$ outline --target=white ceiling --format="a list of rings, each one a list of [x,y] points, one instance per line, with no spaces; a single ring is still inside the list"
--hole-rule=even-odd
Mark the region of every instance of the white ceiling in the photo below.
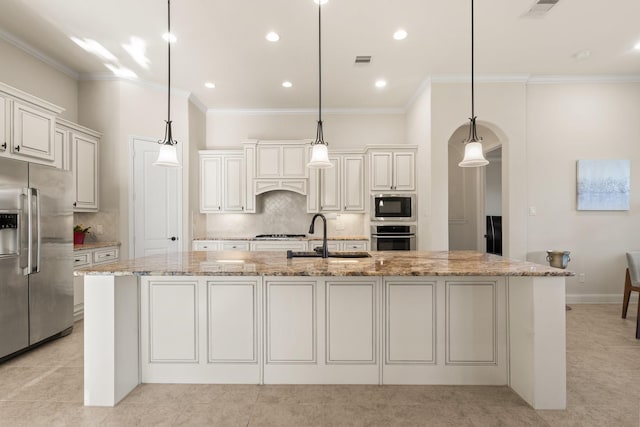
[[[172,87],[193,93],[207,108],[317,108],[317,5],[311,0],[173,0],[172,5],[172,31],[179,39],[172,47]],[[323,108],[404,108],[425,79],[431,76],[449,76],[468,77],[470,72],[470,0],[330,0],[323,8]],[[475,5],[476,77],[563,75],[640,75],[640,50],[632,49],[640,40],[640,0],[562,0],[543,18],[523,17],[535,0],[476,0]],[[115,55],[121,65],[131,69],[144,81],[166,85],[167,48],[160,36],[167,29],[167,0],[1,0],[0,35],[27,44],[86,78],[96,78],[109,72],[103,61],[81,49],[69,37],[89,38],[98,41]],[[135,63],[122,47],[133,35],[146,40],[150,67],[146,70]],[[410,34],[405,41],[393,41],[392,33],[402,27]],[[355,66],[355,55],[372,55],[372,64]],[[277,31],[281,38],[276,44],[266,41],[265,36],[268,31]],[[374,81],[384,77],[389,84],[383,89],[374,88]],[[586,59],[577,59],[574,54],[587,49],[592,54]],[[285,80],[293,82],[293,89],[284,89],[280,84]],[[216,89],[205,89],[204,81],[214,81]]]

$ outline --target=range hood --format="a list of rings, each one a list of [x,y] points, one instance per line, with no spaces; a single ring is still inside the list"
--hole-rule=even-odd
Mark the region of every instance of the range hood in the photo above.
[[[254,179],[254,194],[259,195],[267,192],[280,190],[285,191],[291,191],[299,194],[305,196],[307,195],[307,179],[290,179],[284,178],[282,179]]]

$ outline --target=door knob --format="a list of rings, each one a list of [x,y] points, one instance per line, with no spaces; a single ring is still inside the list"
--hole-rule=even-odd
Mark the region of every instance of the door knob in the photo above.
[[[174,241],[178,240],[178,237],[173,236],[169,238],[169,240]]]

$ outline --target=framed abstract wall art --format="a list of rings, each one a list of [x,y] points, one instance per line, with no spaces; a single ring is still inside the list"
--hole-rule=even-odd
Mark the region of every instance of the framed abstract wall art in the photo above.
[[[577,160],[577,210],[604,210],[608,211],[629,210],[630,190],[630,160]]]

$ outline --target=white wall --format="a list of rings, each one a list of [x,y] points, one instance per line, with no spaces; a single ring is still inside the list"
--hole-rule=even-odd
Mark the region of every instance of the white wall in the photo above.
[[[7,42],[0,40],[0,81],[66,109],[60,116],[73,122],[78,122],[78,84],[76,80]]]
[[[640,83],[601,84],[587,84],[529,85],[527,97],[527,126],[528,156],[527,160],[528,204],[537,210],[537,215],[528,217],[528,242],[527,249],[530,259],[543,263],[546,249],[571,250],[571,261],[567,269],[585,274],[585,283],[579,283],[579,277],[567,279],[567,294],[571,301],[621,301],[626,263],[624,252],[640,249],[640,131],[638,124],[640,113]],[[631,163],[631,198],[629,211],[576,211],[576,161],[580,159],[629,159]]]
[[[206,234],[206,214],[199,214],[199,159],[198,150],[206,149],[206,113],[200,110],[193,102],[189,101],[188,109],[189,131],[189,141],[190,147],[189,156],[190,170],[188,179],[189,193],[189,206],[188,215],[184,219],[189,227],[189,232],[183,239],[191,241],[194,237],[203,238]]]
[[[433,177],[429,166],[431,162],[431,128],[432,124],[431,115],[431,81],[426,81],[422,86],[409,107],[406,116],[407,142],[418,146],[416,158],[416,180],[418,204],[418,229],[417,242],[419,250],[430,250],[434,248],[431,209],[432,202],[431,191]]]
[[[281,140],[314,139],[316,135],[317,119],[317,114],[274,113],[228,113],[209,111],[207,115],[207,149],[223,147],[240,146],[240,141],[248,139],[269,140]],[[323,114],[324,140],[329,143],[329,149],[359,148],[369,144],[397,144],[406,143],[405,126],[405,119],[403,114]]]
[[[525,259],[527,252],[527,222],[526,209],[527,203],[526,146],[526,84],[522,83],[480,83],[475,85],[477,124],[492,131],[503,146],[503,167],[502,171],[503,193],[503,250],[505,255],[517,259]],[[431,186],[426,194],[431,194],[432,216],[429,225],[432,238],[430,249],[448,249],[448,143],[450,138],[459,127],[467,123],[470,110],[470,85],[466,83],[433,83],[431,103],[432,109],[431,121],[432,125],[431,143]]]
[[[166,91],[128,81],[87,81],[80,84],[81,118],[87,125],[103,133],[100,148],[100,210],[114,215],[117,227],[115,239],[122,242],[121,257],[128,258],[129,226],[129,187],[131,177],[129,171],[131,158],[130,147],[130,140],[132,136],[160,139],[164,136],[167,100]],[[189,120],[188,100],[184,94],[172,95],[171,109],[174,137],[179,143],[177,148],[182,151],[183,197],[182,204],[183,212],[189,212],[189,173],[190,169]],[[183,246],[188,249],[190,233],[188,218],[183,218]]]

